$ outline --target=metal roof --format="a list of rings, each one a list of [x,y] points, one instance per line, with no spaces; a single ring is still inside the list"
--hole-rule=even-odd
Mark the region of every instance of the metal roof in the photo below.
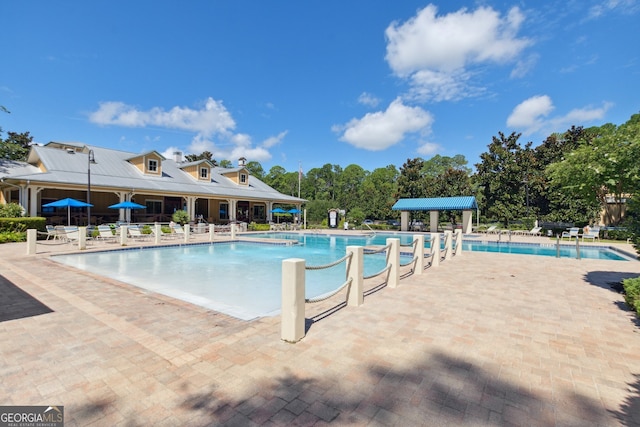
[[[478,208],[475,197],[473,196],[458,196],[456,197],[424,198],[415,198],[399,199],[392,208],[392,210],[411,211],[430,211],[453,210],[469,210]]]
[[[0,167],[0,177],[22,181],[40,182],[50,184],[67,184],[86,185],[88,169],[88,149],[93,150],[96,163],[91,165],[91,184],[97,188],[101,187],[131,189],[141,192],[145,190],[159,192],[254,199],[263,199],[282,202],[297,203],[306,202],[303,199],[280,193],[254,176],[249,177],[249,185],[240,185],[223,175],[233,169],[211,167],[210,180],[206,181],[195,179],[183,170],[185,163],[178,163],[171,159],[162,160],[162,176],[154,176],[143,173],[127,160],[139,156],[133,153],[85,145],[84,152],[69,151],[51,146],[32,146],[28,162],[34,164],[39,160],[45,165],[46,173],[34,166],[24,162],[1,162]]]

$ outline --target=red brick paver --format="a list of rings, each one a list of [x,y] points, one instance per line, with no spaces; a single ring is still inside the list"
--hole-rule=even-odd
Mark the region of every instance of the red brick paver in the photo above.
[[[315,319],[301,343],[289,344],[280,341],[279,317],[247,322],[53,263],[44,255],[24,257],[24,244],[0,245],[0,280],[12,293],[3,300],[16,296],[11,283],[48,309],[0,322],[0,405],[65,405],[66,426],[141,425],[356,425],[607,426],[640,425],[640,323],[625,307],[622,296],[610,288],[609,283],[640,274],[640,262],[593,261],[470,252],[403,280],[397,289],[385,288],[366,297],[364,306],[342,308],[325,317],[321,315],[329,305],[308,307],[309,317]]]

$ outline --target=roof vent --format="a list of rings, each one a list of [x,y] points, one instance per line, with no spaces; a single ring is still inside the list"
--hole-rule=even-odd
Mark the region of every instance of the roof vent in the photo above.
[[[241,157],[240,159],[239,157],[238,163],[239,167],[244,167],[246,163],[246,159],[245,157]]]

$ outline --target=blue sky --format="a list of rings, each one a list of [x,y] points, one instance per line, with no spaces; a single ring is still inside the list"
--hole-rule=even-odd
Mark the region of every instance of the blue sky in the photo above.
[[[177,149],[186,154],[210,150],[216,159],[236,161],[241,156],[260,162],[266,171],[277,164],[288,171],[307,170],[329,163],[344,167],[355,163],[370,171],[392,164],[399,168],[408,158],[465,155],[471,167],[498,132],[522,132],[521,142],[541,143],[551,132],[562,132],[572,125],[589,126],[624,122],[640,110],[639,0],[423,1],[354,0],[294,1],[237,0],[199,1],[32,1],[0,1],[4,33],[0,42],[0,102],[11,114],[0,113],[2,131],[30,132],[36,142],[73,141],[133,152],[157,151],[169,156]]]

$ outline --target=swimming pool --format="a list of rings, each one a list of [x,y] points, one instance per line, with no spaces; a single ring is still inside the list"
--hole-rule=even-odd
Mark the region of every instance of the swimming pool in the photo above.
[[[555,243],[505,242],[490,241],[478,239],[463,238],[463,251],[473,251],[503,253],[557,257],[557,249]],[[580,258],[593,259],[623,261],[633,260],[632,255],[626,254],[606,246],[586,245],[580,245]],[[413,234],[407,233],[378,233],[368,236],[345,236],[355,245],[385,245],[387,238],[399,238],[401,245],[409,245],[413,239]],[[309,235],[297,233],[277,233],[266,233],[254,234],[254,237],[288,239],[304,243]],[[560,243],[560,258],[577,258],[576,244],[566,243]],[[425,233],[425,247],[430,248],[430,236]],[[441,240],[441,248],[444,244]]]
[[[345,256],[347,245],[355,245],[353,241],[336,237],[307,236],[301,244],[286,245],[242,242],[198,244],[151,248],[136,248],[71,255],[56,255],[51,258],[61,263],[108,277],[145,289],[225,313],[244,320],[278,314],[281,302],[281,274],[282,260],[290,258],[303,258],[309,267],[329,264]],[[306,298],[319,296],[334,290],[345,281],[345,264],[341,263],[334,267],[321,270],[308,270],[306,274]],[[384,253],[364,256],[364,275],[371,275],[383,270],[386,264],[386,257]],[[401,255],[401,263],[408,263],[412,257]]]

